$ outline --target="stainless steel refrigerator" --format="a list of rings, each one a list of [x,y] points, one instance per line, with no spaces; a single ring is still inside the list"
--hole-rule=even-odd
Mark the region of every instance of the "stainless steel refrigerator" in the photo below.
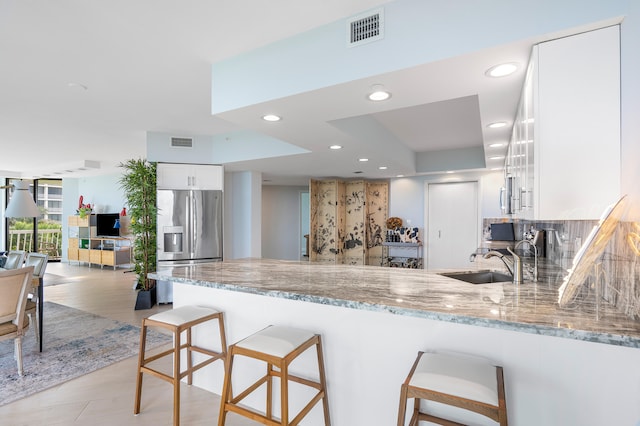
[[[159,269],[165,266],[185,265],[204,262],[222,261],[222,208],[223,192],[219,190],[181,190],[159,189],[157,193],[158,214],[157,219],[157,263]],[[172,292],[162,283],[158,283],[157,293],[158,297],[158,303],[167,303],[172,302]]]

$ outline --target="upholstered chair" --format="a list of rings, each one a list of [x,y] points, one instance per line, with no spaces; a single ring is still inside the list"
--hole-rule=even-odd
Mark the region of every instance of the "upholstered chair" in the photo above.
[[[5,263],[3,268],[8,270],[9,269],[14,269],[22,267],[25,258],[26,252],[21,250],[12,250],[7,255],[7,259]]]
[[[40,337],[39,323],[37,319],[39,305],[42,301],[38,298],[38,287],[43,284],[43,279],[46,269],[48,261],[48,255],[41,253],[28,253],[25,262],[25,267],[33,266],[34,270],[31,281],[29,298],[27,299],[26,312],[29,316],[30,320],[34,325],[34,329],[37,341],[40,342],[41,335]]]
[[[18,373],[21,377],[23,373],[22,350],[22,337],[29,326],[29,321],[25,311],[27,298],[34,267],[27,267],[8,270],[0,271],[0,341],[10,339],[14,339],[15,343],[14,356],[17,362]]]

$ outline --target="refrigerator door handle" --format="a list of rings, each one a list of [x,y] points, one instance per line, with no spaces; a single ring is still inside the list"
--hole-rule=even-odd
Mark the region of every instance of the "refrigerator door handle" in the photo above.
[[[191,240],[192,253],[191,255],[192,259],[196,254],[196,248],[198,243],[197,238],[198,240],[198,231],[199,221],[197,220],[198,216],[198,212],[195,195],[192,190],[189,197],[191,205],[190,212],[191,229],[192,231],[190,236]]]

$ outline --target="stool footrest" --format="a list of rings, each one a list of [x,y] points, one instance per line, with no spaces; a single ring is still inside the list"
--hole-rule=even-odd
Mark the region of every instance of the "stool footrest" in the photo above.
[[[152,356],[143,359],[143,365],[149,364],[150,363],[156,360],[164,357],[168,355],[174,353],[173,348],[167,350]]]
[[[140,367],[140,373],[146,373],[150,374],[155,377],[162,379],[168,382],[173,383],[173,377],[167,374],[151,368],[149,367],[144,366]]]
[[[203,361],[191,367],[191,368],[180,373],[180,379],[181,379],[194,372],[220,359],[225,360],[227,355],[224,353],[216,353],[216,355],[209,355],[212,357]]]
[[[234,405],[226,405],[226,411],[235,413],[241,415],[245,417],[259,422],[265,425],[274,426],[280,426],[281,422],[269,418],[262,414],[255,411]]]
[[[426,421],[438,424],[442,426],[467,426],[465,424],[447,420],[437,417],[432,416],[428,414],[422,413],[415,413],[410,422],[409,425],[415,425],[417,426],[419,421]]]
[[[240,393],[235,397],[231,399],[230,403],[235,404],[239,403],[239,402],[254,391],[267,382],[268,378],[268,375],[266,375],[261,378],[248,387],[242,392]]]
[[[322,385],[318,382],[292,375],[288,375],[288,379],[291,381],[305,385],[314,388],[318,390],[322,390]],[[277,374],[278,377],[281,374]]]
[[[292,421],[290,424],[293,426],[298,424],[306,415],[320,400],[326,396],[324,391],[320,390],[311,400],[299,413]]]

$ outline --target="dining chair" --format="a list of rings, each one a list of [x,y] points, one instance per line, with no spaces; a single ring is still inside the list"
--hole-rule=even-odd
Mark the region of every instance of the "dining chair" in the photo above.
[[[34,270],[31,281],[30,296],[27,300],[26,307],[26,312],[33,323],[37,341],[40,345],[40,351],[42,351],[42,345],[40,344],[42,337],[42,292],[43,279],[48,262],[48,254],[31,252],[26,254],[25,267],[33,266]]]
[[[22,338],[29,325],[28,317],[25,312],[27,298],[34,267],[26,267],[3,271],[0,271],[0,341],[11,339],[15,341],[14,357],[17,361],[18,373],[21,377],[23,374],[22,347]]]
[[[16,269],[22,267],[25,258],[26,252],[22,250],[12,250],[7,254],[7,258],[3,268],[8,270],[11,269]]]

